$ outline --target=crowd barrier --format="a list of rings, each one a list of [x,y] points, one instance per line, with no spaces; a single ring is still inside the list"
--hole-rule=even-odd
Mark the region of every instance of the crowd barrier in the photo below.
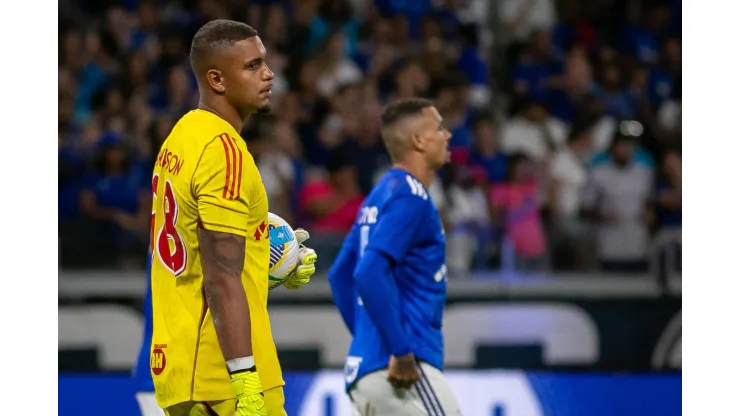
[[[483,371],[447,371],[446,376],[459,402],[463,416],[676,416],[681,415],[681,373],[626,374],[530,372],[487,370]],[[59,416],[85,416],[89,415],[124,416],[140,415],[134,397],[134,383],[128,375],[117,373],[59,374]],[[344,392],[344,377],[341,371],[332,370],[313,373],[284,373],[287,414],[293,416],[351,416],[351,405]]]

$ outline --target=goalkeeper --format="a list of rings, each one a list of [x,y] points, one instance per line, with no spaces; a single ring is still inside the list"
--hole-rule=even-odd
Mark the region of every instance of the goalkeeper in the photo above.
[[[192,40],[190,57],[200,96],[198,108],[182,116],[162,146],[154,168],[153,179],[151,293],[153,319],[150,364],[157,403],[169,416],[244,416],[285,415],[282,376],[267,312],[268,269],[270,252],[267,196],[255,162],[238,133],[251,114],[269,110],[273,73],[265,62],[266,50],[256,31],[246,24],[227,20],[213,20],[201,27]],[[309,265],[298,269],[288,287],[299,287],[315,269]]]

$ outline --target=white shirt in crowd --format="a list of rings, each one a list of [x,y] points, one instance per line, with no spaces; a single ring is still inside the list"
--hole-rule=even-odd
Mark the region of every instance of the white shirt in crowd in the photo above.
[[[273,200],[282,194],[288,191],[285,187],[285,183],[293,183],[295,176],[295,172],[293,164],[289,157],[280,153],[269,153],[262,156],[257,164],[268,199]]]
[[[341,85],[356,83],[362,81],[362,72],[353,62],[347,59],[343,59],[335,68],[333,72],[329,74],[322,74],[317,81],[317,89],[320,94],[326,97],[332,96]]]
[[[602,116],[595,124],[592,129],[591,140],[592,146],[591,150],[592,152],[592,156],[600,152],[605,151],[609,148],[617,126],[616,120],[610,116]]]
[[[439,179],[435,179],[428,190],[441,217],[447,220],[448,225],[453,229],[446,230],[447,262],[448,273],[455,275],[469,271],[475,255],[481,248],[477,236],[467,231],[455,229],[458,224],[475,223],[482,225],[488,224],[489,220],[486,197],[480,189],[476,188],[465,190],[454,184],[448,191],[450,200],[445,196],[443,187]]]
[[[618,167],[610,162],[593,168],[583,196],[584,207],[595,209],[604,216],[612,218],[611,221],[601,222],[598,226],[597,247],[599,259],[609,261],[637,261],[645,259],[648,254],[649,235],[644,213],[653,185],[653,175],[650,169],[641,164],[633,163],[623,168]]]
[[[500,0],[499,5],[500,20],[504,23],[516,21],[523,12],[524,14],[519,24],[510,35],[509,40],[512,41],[522,42],[527,41],[530,34],[535,30],[540,29],[549,30],[554,26],[556,18],[555,3],[553,0]]]
[[[585,165],[573,151],[568,148],[564,148],[556,152],[551,161],[549,167],[549,171],[551,179],[558,182],[559,185],[556,197],[555,214],[562,218],[572,218],[576,216],[580,210],[583,191],[587,182],[588,177],[588,173]]]
[[[435,179],[429,189],[431,197],[440,215],[445,217],[452,226],[469,222],[475,222],[481,224],[486,224],[489,220],[487,213],[488,208],[486,198],[480,189],[476,188],[465,190],[454,184],[449,190],[449,201],[445,194],[439,179]]]
[[[560,148],[564,146],[567,138],[568,128],[565,123],[551,116],[545,123],[544,127],[549,133],[550,139],[547,138],[542,126],[527,120],[521,117],[514,117],[505,123],[502,130],[501,143],[502,150],[506,153],[522,152],[535,161],[540,161],[544,159],[548,152],[548,139],[552,141],[556,148]]]
[[[666,129],[681,129],[681,102],[674,100],[665,100],[658,109],[657,119],[660,126]]]

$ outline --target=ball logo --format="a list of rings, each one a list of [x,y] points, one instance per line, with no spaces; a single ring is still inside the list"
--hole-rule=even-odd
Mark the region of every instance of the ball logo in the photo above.
[[[161,348],[156,348],[152,350],[150,365],[152,371],[154,375],[160,375],[166,367],[166,358],[165,354]]]

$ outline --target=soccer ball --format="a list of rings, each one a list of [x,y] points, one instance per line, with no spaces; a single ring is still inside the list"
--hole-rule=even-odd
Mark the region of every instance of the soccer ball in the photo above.
[[[299,259],[299,246],[293,229],[284,219],[272,213],[268,213],[268,225],[270,245],[269,276],[269,290],[281,285],[297,267]]]

